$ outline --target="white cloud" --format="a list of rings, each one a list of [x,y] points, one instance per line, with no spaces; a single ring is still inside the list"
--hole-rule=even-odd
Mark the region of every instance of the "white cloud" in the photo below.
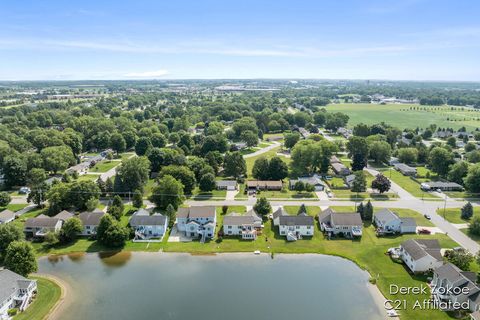
[[[157,70],[155,71],[135,72],[128,73],[123,75],[124,77],[133,78],[154,78],[163,77],[170,74],[169,73],[167,70]]]

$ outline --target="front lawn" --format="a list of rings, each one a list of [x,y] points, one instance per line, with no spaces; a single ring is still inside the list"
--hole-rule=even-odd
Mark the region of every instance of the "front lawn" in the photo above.
[[[9,204],[5,207],[0,207],[0,212],[4,210],[9,210],[15,212],[21,210],[27,206],[29,205],[27,204]]]
[[[37,288],[38,292],[36,297],[32,303],[24,312],[20,313],[13,318],[15,320],[43,320],[48,315],[50,311],[60,298],[61,294],[61,290],[60,286],[51,280],[41,277],[37,277],[34,276],[30,277],[37,280]]]
[[[105,161],[98,162],[94,167],[89,170],[90,172],[94,172],[103,173],[108,171],[112,169],[121,164],[121,161],[117,161],[103,160]]]
[[[397,171],[393,169],[389,170],[383,170],[384,175],[390,179],[408,192],[414,196],[418,198],[433,198],[438,199],[438,197],[430,193],[422,191],[420,188],[420,184],[415,181],[409,177],[404,175]]]
[[[191,198],[194,200],[225,200],[226,195],[227,191],[225,190],[213,190],[209,192],[205,192],[201,191],[197,186],[192,192]]]
[[[101,175],[90,174],[86,174],[84,175],[80,175],[77,180],[80,181],[93,181],[95,182],[100,176]]]
[[[452,223],[457,224],[469,223],[471,219],[469,220],[465,220],[461,218],[461,208],[447,208],[445,211],[443,208],[437,210],[437,214],[443,217],[448,221]],[[473,207],[474,211],[474,217],[480,217],[480,207]]]

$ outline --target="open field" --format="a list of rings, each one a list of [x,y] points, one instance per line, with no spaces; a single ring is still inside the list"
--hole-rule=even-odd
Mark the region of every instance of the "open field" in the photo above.
[[[30,306],[24,312],[20,313],[13,318],[15,320],[43,320],[50,311],[52,307],[56,304],[59,299],[61,295],[61,288],[57,284],[50,280],[42,277],[31,277],[37,280],[38,293],[36,298]]]
[[[411,177],[405,176],[396,170],[390,169],[392,170],[378,170],[383,172],[386,177],[390,179],[396,183],[401,187],[414,196],[418,198],[422,198],[439,199],[439,198],[432,194],[427,192],[422,191],[420,188],[420,184],[410,178]]]
[[[121,161],[112,161],[106,160],[98,163],[92,168],[90,170],[91,172],[95,172],[102,173],[106,172],[115,167],[121,164]]]
[[[448,208],[445,210],[442,208],[437,210],[437,214],[443,217],[448,221],[452,223],[457,224],[469,223],[472,218],[475,217],[480,217],[480,207],[474,207],[474,213],[473,217],[469,220],[465,220],[461,218],[461,208]]]
[[[332,104],[327,106],[326,109],[331,112],[341,112],[349,115],[350,119],[348,125],[352,128],[355,124],[362,123],[370,124],[378,123],[383,121],[387,123],[402,128],[409,128],[413,129],[418,127],[424,128],[434,124],[438,127],[446,127],[459,128],[463,126],[470,130],[473,130],[480,125],[480,110],[476,110],[469,108],[444,106],[440,107],[434,107],[415,105],[392,104],[390,105],[368,104],[355,104],[350,103],[346,104]],[[418,108],[421,110],[409,110],[410,107]]]
[[[281,147],[279,146],[269,151],[254,157],[247,158],[245,159],[247,167],[247,173],[249,177],[251,176],[252,172],[252,170],[255,160],[261,157],[265,157],[265,158],[269,159],[277,155],[275,154],[280,151]],[[291,161],[291,159],[290,158],[282,157],[281,159],[288,165]]]

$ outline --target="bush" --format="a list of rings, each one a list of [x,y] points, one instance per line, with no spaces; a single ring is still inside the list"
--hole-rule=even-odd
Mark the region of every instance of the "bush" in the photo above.
[[[16,308],[11,308],[13,309],[9,309],[8,312],[8,316],[13,317],[11,316],[15,316],[18,312],[18,309]]]

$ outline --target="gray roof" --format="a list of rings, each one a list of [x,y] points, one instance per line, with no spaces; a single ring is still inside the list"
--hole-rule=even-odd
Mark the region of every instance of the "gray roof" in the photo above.
[[[142,209],[138,211],[137,211],[130,219],[129,221],[130,225],[134,227],[138,226],[153,225],[165,225],[167,221],[167,217],[159,213],[156,213],[152,215],[148,214],[149,215],[145,214],[146,211],[148,213],[148,211]],[[140,211],[139,215],[137,213]]]
[[[253,225],[255,221],[253,216],[241,215],[235,212],[225,216],[223,222],[224,225]]]
[[[31,218],[26,220],[25,224],[25,228],[54,228],[60,220],[59,219],[45,216],[40,217],[39,215],[39,217]]]
[[[331,165],[335,171],[339,172],[346,169],[348,170],[348,169],[343,163],[335,162],[336,163],[332,163]]]
[[[395,168],[399,170],[407,172],[409,171],[413,172],[414,170],[414,172],[418,171],[415,169],[417,168],[411,167],[403,163],[398,163],[394,165]]]
[[[330,161],[332,164],[335,163],[341,163],[339,159],[334,155],[332,155],[330,159]]]
[[[435,269],[434,271],[440,279],[447,279],[451,283],[456,283],[464,281],[471,281],[476,282],[477,277],[475,272],[469,272],[463,271],[456,266],[451,263],[447,263]]]
[[[315,175],[311,176],[303,177],[298,177],[298,179],[291,179],[289,183],[291,187],[292,186],[295,185],[296,182],[299,181],[304,182],[302,183],[307,183],[314,186],[317,185],[324,185],[322,181],[319,176]]]
[[[401,245],[407,253],[411,256],[413,260],[418,260],[428,255],[431,256],[439,261],[443,259],[441,254],[439,241],[435,239],[410,239],[405,241]]]
[[[206,218],[215,217],[216,213],[215,207],[213,206],[190,206],[192,207],[180,208],[178,209],[177,213],[177,217],[182,218]]]
[[[10,220],[15,218],[15,213],[12,211],[7,209],[0,212],[0,222]]]
[[[463,185],[462,187],[460,184],[453,182],[432,181],[431,181],[427,182],[424,182],[424,184],[429,186],[429,187],[434,189],[437,188],[456,188],[463,189]]]
[[[62,211],[53,217],[64,221],[65,221],[73,217],[74,215],[74,214],[68,211],[64,210]]]
[[[411,227],[415,226],[416,227],[417,225],[416,220],[413,218],[407,217],[403,217],[405,218],[400,218],[401,222],[402,225],[405,226],[413,226]]]
[[[318,214],[318,218],[320,223],[328,221],[330,221],[331,217],[331,216],[335,211],[329,207],[328,208],[324,210]]]
[[[27,288],[31,283],[35,283],[35,280],[29,280],[26,278],[7,269],[0,269],[0,303],[2,303],[19,289],[22,288]]]
[[[391,221],[399,219],[399,218],[395,213],[388,209],[385,208],[374,214],[375,218],[384,223],[387,223]]]
[[[358,213],[333,213],[332,212],[331,217],[332,224],[336,225],[353,226],[361,226],[363,225],[360,214]]]
[[[283,215],[279,217],[279,224],[281,225],[294,226],[313,226],[314,224],[314,218],[310,216],[301,215],[293,216],[287,216]]]
[[[235,180],[217,180],[216,183],[217,187],[230,187],[228,186],[236,187],[237,185],[237,181]]]
[[[280,216],[288,216],[288,214],[284,208],[282,207],[279,208],[274,212],[272,216],[273,216],[273,219],[275,219]]]
[[[84,226],[88,225],[93,226],[98,226],[102,217],[105,215],[105,212],[98,210],[99,211],[88,212],[84,212],[80,213],[78,217],[82,222]]]

